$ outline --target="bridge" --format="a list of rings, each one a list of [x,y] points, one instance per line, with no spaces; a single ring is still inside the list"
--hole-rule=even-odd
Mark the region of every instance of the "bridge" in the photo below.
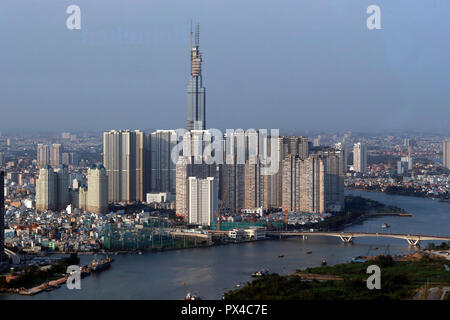
[[[339,237],[343,242],[348,243],[353,242],[353,239],[359,237],[366,237],[389,238],[394,238],[403,239],[407,240],[408,244],[412,246],[419,246],[421,241],[429,240],[432,241],[450,241],[450,237],[435,236],[429,235],[400,234],[390,233],[377,233],[355,232],[291,232],[287,231],[283,232],[275,232],[267,231],[266,234],[267,236],[280,237],[296,236],[300,236],[304,239],[307,239],[308,236],[320,236]]]

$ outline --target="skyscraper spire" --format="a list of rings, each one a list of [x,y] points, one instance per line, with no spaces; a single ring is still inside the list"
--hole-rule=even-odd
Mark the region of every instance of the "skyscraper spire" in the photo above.
[[[191,47],[191,73],[187,91],[188,96],[186,130],[204,130],[206,127],[205,116],[206,112],[205,101],[205,89],[202,85],[201,65],[202,61],[202,56],[199,47],[199,26],[198,22],[195,26],[195,34],[194,38],[195,40],[194,44],[192,43],[193,39],[192,24],[191,25],[190,37]]]

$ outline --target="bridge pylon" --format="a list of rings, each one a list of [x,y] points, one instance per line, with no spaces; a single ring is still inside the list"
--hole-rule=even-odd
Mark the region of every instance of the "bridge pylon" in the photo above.
[[[341,235],[339,236],[342,241],[346,243],[352,243],[353,241],[353,237],[352,235],[348,236]]]
[[[410,246],[420,246],[420,239],[416,239],[406,238],[407,241]]]

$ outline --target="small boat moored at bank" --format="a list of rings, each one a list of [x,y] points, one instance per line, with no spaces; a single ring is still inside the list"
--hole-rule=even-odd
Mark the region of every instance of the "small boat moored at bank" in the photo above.
[[[251,276],[254,277],[259,277],[267,275],[270,272],[266,269],[264,269],[260,271],[253,272]]]

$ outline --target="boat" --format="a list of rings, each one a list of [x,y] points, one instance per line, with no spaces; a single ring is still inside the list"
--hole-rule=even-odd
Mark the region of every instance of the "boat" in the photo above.
[[[406,217],[410,217],[413,215],[410,213],[400,213],[399,216]]]
[[[356,256],[358,257],[353,257],[352,260],[352,262],[363,263],[368,261],[366,256]]]
[[[311,251],[307,251],[306,254],[311,254],[313,252]]]
[[[279,255],[278,258],[283,258],[285,256],[283,255]]]
[[[185,297],[184,300],[200,300],[202,299],[198,296],[193,294],[190,293],[192,292],[188,292]]]
[[[94,259],[91,264],[90,267],[91,272],[100,272],[110,268],[111,266],[111,261],[113,261],[109,258],[108,258],[100,260]]]
[[[242,286],[240,284],[235,284],[237,285],[234,287],[239,288]]]
[[[384,222],[381,226],[381,228],[388,228],[391,226],[389,224],[385,223]]]
[[[266,275],[270,272],[266,269],[264,269],[260,271],[253,272],[251,276],[254,277],[261,277]]]
[[[327,265],[327,263],[325,259],[323,259],[321,263],[322,267],[323,266]]]

